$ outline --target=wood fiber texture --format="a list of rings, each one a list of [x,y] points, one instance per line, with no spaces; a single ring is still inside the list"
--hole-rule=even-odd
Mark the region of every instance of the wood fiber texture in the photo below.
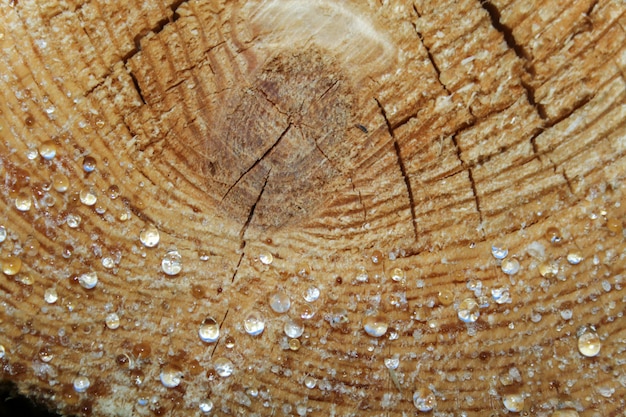
[[[365,1],[300,0],[224,1],[13,0],[0,2],[0,240],[0,339],[0,378],[64,414],[120,416],[405,416],[422,414],[417,394],[430,395],[435,416],[496,416],[508,413],[537,416],[622,416],[626,408],[626,248],[624,231],[626,162],[626,4],[623,0]],[[600,353],[589,358],[578,346],[579,336],[592,333],[601,341]],[[216,322],[220,339],[207,342],[198,337],[200,327]],[[249,335],[244,324],[253,313],[266,325],[260,335]],[[272,309],[273,296],[288,297],[291,306],[282,314]],[[158,230],[158,245],[147,244],[146,231]],[[303,334],[292,341],[292,322],[303,326]],[[465,306],[477,303],[469,319]],[[181,263],[177,274],[167,260]],[[225,360],[233,374],[223,377]]]

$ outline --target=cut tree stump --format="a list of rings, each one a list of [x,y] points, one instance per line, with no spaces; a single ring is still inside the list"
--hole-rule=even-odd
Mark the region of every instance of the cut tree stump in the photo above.
[[[1,379],[15,383],[21,392],[65,414],[121,416],[404,416],[428,413],[439,416],[495,416],[510,413],[537,416],[619,416],[626,410],[626,303],[624,205],[626,170],[626,4],[623,0],[477,1],[234,1],[4,0],[0,5],[0,176],[0,258]]]

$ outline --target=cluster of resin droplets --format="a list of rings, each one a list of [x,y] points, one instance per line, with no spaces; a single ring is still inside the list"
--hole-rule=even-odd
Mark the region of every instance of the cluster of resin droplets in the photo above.
[[[468,324],[468,332],[476,331],[470,326],[480,318],[481,311],[492,303],[501,304],[511,303],[511,294],[507,285],[491,288],[489,295],[480,281],[469,280],[466,288],[474,294],[457,301],[455,293],[450,290],[440,290],[437,300],[440,305],[454,308],[459,320]],[[301,345],[300,339],[305,332],[305,323],[317,313],[312,306],[322,295],[318,287],[310,284],[301,295],[306,306],[298,317],[275,321],[280,322],[290,350],[297,351]],[[534,267],[541,276],[547,279],[558,279],[559,265],[554,261],[546,260],[545,244],[560,245],[562,238],[557,228],[548,228],[544,242],[532,242],[528,251],[535,260]],[[22,269],[21,250],[37,250],[37,242],[30,240],[14,253],[4,254],[1,259],[1,269],[6,276],[14,277],[27,286],[31,280],[28,274],[20,275]],[[593,326],[580,326],[577,336],[577,350],[584,357],[596,357],[601,351],[601,341]],[[361,326],[364,333],[373,338],[380,338],[386,335],[390,327],[387,317],[375,310],[368,310],[362,315]],[[522,265],[516,256],[511,256],[506,248],[499,245],[493,245],[491,251],[497,266],[505,276],[513,277],[521,271]],[[250,310],[242,323],[243,330],[251,337],[259,337],[274,322],[265,318],[261,311]],[[437,405],[436,387],[423,385],[413,391],[412,400],[416,409],[422,412],[432,411]],[[267,295],[266,303],[278,317],[290,311],[292,304],[292,295],[280,288]],[[176,248],[165,251],[161,259],[161,271],[168,276],[174,277],[183,271],[183,257]],[[200,340],[207,344],[216,344],[220,338],[220,323],[213,317],[208,317],[198,326],[197,333]],[[160,381],[165,388],[174,388],[180,385],[184,377],[184,371],[178,364],[163,364],[160,373]],[[507,390],[501,397],[503,406],[510,412],[521,412],[526,409],[528,394]],[[146,224],[137,238],[145,248],[157,248],[160,241],[160,232],[156,225]],[[324,318],[332,328],[344,328],[349,322],[348,313],[343,307],[334,307]],[[220,378],[230,377],[237,369],[230,359],[221,357],[213,360],[213,370]],[[92,290],[98,286],[98,274],[92,271],[85,271],[75,277],[76,282],[85,289]],[[49,187],[60,193],[68,192],[70,185],[68,177],[58,172],[51,175]],[[14,198],[15,209],[21,212],[29,212],[33,206],[33,199],[27,192],[19,191]],[[78,192],[79,201],[86,206],[94,206],[97,213],[101,208],[95,207],[98,200],[97,193],[93,188],[87,187]],[[80,374],[73,379],[73,389],[78,393],[88,392],[91,383],[88,375]],[[39,154],[45,161],[53,160],[57,154],[57,145],[51,141],[40,146]],[[383,361],[394,384],[401,390],[395,371],[400,362],[396,356]],[[115,330],[121,326],[121,317],[115,312],[109,312],[103,320],[108,329]],[[407,272],[401,268],[392,268],[387,275],[395,282],[407,282]],[[74,229],[80,226],[82,219],[78,214],[68,213],[65,219],[66,226]],[[92,173],[96,168],[96,160],[91,157],[84,157],[82,166],[85,173]],[[566,261],[571,265],[576,265],[584,260],[577,250],[567,253]],[[52,304],[57,302],[58,296],[54,288],[47,288],[44,293],[45,303]],[[262,265],[271,266],[274,256],[269,252],[258,254],[258,260]],[[197,404],[201,412],[210,413],[214,407],[212,400],[206,399]],[[368,273],[363,267],[354,277],[356,284],[368,281]],[[612,233],[622,233],[621,223],[610,220],[606,225]],[[111,269],[119,262],[109,256],[102,259],[103,268]],[[565,416],[578,415],[572,408],[554,411],[553,416]],[[318,381],[308,375],[302,383],[309,389],[314,389]],[[5,225],[0,225],[0,244],[6,240],[10,233]],[[39,358],[44,362],[50,362],[54,357],[42,350]],[[507,375],[501,381],[503,386],[509,386],[516,376]],[[116,198],[120,191],[114,185],[108,191],[110,198]],[[378,252],[372,256],[372,261],[376,264],[382,261],[382,254]],[[6,348],[0,344],[0,358],[4,358],[7,353]],[[235,344],[231,337],[225,343],[228,348]],[[540,321],[540,317],[530,317],[534,321]]]

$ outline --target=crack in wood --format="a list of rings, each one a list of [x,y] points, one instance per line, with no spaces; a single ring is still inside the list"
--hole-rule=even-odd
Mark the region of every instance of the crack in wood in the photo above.
[[[218,338],[217,342],[215,344],[210,356],[210,359],[212,359],[215,352],[220,342],[221,338]],[[220,323],[219,328],[221,331],[221,329],[228,314],[230,309],[228,307],[223,318],[221,322]]]
[[[233,283],[235,279],[242,261],[245,255],[245,251],[244,250],[246,245],[246,241],[242,239],[240,249],[242,252],[239,259],[232,276],[231,279],[231,283]]]
[[[342,170],[338,168],[326,154],[319,145],[317,138],[313,138],[314,143],[316,148],[328,162],[332,169],[340,173],[342,172]]]
[[[501,22],[501,12],[492,2],[480,0],[479,2],[482,8],[486,11],[489,16],[494,29],[501,33],[506,44],[516,55],[520,59],[524,62],[524,70],[529,77],[533,78],[536,73],[530,56],[523,46],[517,42],[513,34],[512,28]],[[542,120],[549,120],[544,105],[536,101],[535,94],[535,88],[520,76],[520,85],[524,88],[529,104],[534,107],[537,113]]]
[[[126,65],[128,60],[129,60],[141,50],[141,40],[151,33],[156,35],[163,31],[167,25],[176,21],[180,17],[175,11],[184,3],[188,3],[190,0],[176,0],[168,7],[172,12],[172,17],[167,17],[160,20],[152,27],[145,29],[133,37],[134,48],[132,49],[122,57],[122,62]]]
[[[245,223],[240,232],[240,238],[242,241],[241,249],[243,250],[245,247],[245,234],[251,222],[254,215],[255,210],[263,194],[269,179],[271,173],[271,169],[270,169],[265,179],[264,183],[258,196],[251,208],[247,219]]]
[[[498,8],[491,1],[479,1],[481,6],[488,14],[491,20],[492,25],[497,31],[501,33],[508,47],[513,50],[518,57],[526,62],[530,62],[530,57],[524,47],[517,42],[513,34],[513,29],[501,22],[501,14]]]
[[[268,182],[269,177],[271,173],[271,168],[266,177],[263,185],[256,200],[253,205],[252,205],[247,219],[239,234],[240,244],[241,255],[237,264],[234,271],[233,275],[231,279],[231,284],[235,279],[242,261],[245,256],[245,249],[247,242],[245,239],[245,234],[253,218],[256,207],[260,200],[263,193]]]
[[[457,134],[466,129],[472,126],[475,123],[471,123],[457,130],[451,137],[451,139],[455,147],[457,157],[461,164],[461,169],[454,171],[447,176],[455,175],[463,170],[467,170],[469,178],[476,207],[479,217],[481,227],[479,228],[484,239],[485,236],[482,226],[483,222],[483,217],[480,206],[480,200],[478,195],[477,190],[476,184],[474,180],[472,170],[478,163],[469,164],[465,163],[461,157],[461,151],[456,138]]]
[[[442,82],[440,77],[441,75],[441,71],[434,59],[434,57],[429,48],[424,41],[424,38],[421,32],[417,29],[417,25],[414,23],[412,23],[415,31],[421,43],[427,52],[427,56],[436,73],[438,82],[446,92],[449,96],[451,92],[447,89],[446,85]],[[413,5],[413,9],[416,14],[418,18],[422,16],[418,11],[415,5]]]
[[[478,211],[478,215],[480,219],[480,222],[482,225],[483,221],[483,214],[480,210],[480,199],[478,196],[478,192],[476,189],[476,181],[474,181],[474,176],[471,169],[468,169],[467,172],[469,177],[470,183],[472,186],[472,192],[474,195],[474,201],[476,204],[476,210]],[[484,234],[483,232],[483,236],[484,238]],[[482,227],[481,230],[482,232]]]
[[[137,79],[133,72],[129,71],[129,75],[131,79],[133,85],[142,103],[145,105],[147,104]]]
[[[355,192],[358,196],[359,203],[362,209],[363,213],[363,222],[366,223],[367,221],[367,212],[364,204],[362,199],[362,195],[360,191],[359,190],[358,191],[351,176],[350,178],[349,176],[349,180],[352,187],[353,192]]]
[[[407,192],[409,202],[411,217],[412,227],[414,234],[415,241],[418,241],[417,219],[416,218],[414,197],[408,174],[401,155],[401,151],[392,127],[385,110],[378,99],[374,98],[384,119],[387,126],[387,129],[392,139],[398,165],[401,171]]]
[[[290,122],[283,132],[279,136],[277,140],[265,151],[263,155],[256,160],[249,168],[245,170],[235,182],[229,188],[221,199],[222,203],[224,200],[235,186],[237,186],[243,178],[245,176],[253,169],[264,159],[276,148],[292,126],[292,123]]]
[[[570,191],[572,195],[576,195],[573,185],[570,179],[567,175],[565,171],[562,171],[561,174],[565,180],[569,190]]]

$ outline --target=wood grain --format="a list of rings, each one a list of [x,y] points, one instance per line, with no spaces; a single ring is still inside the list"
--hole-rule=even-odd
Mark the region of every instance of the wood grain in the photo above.
[[[0,3],[0,176],[0,224],[8,233],[0,248],[4,274],[0,277],[1,379],[15,382],[23,393],[69,415],[203,415],[199,404],[212,402],[211,415],[405,416],[419,414],[412,393],[426,387],[436,399],[432,415],[494,416],[509,413],[511,395],[523,396],[522,415],[551,416],[574,408],[580,416],[619,416],[626,410],[626,364],[624,190],[626,173],[625,4],[620,0],[536,1],[246,1],[197,0],[166,2],[20,0]],[[578,351],[578,333],[595,330],[602,343],[598,356],[586,357]],[[298,349],[291,349],[283,325],[308,311]],[[220,324],[220,339],[214,343],[202,342],[197,330],[209,316]],[[518,273],[506,275],[491,246],[502,247],[521,265]],[[481,303],[478,320],[466,324],[459,317],[460,304],[468,298]],[[374,313],[389,327],[380,339],[366,334],[362,321]],[[163,272],[162,258],[175,249],[182,258],[182,272],[171,276]],[[265,329],[258,337],[245,333],[244,321],[252,311],[264,317]],[[280,315],[270,307],[270,297],[279,291],[291,298],[290,310]],[[161,236],[156,248],[142,245],[139,232],[154,225]],[[174,389],[163,386],[161,372],[175,367],[183,379]],[[224,378],[214,369],[224,357],[233,362],[233,374]],[[95,272],[99,279],[93,290],[80,286],[80,275]],[[69,178],[69,190],[59,192],[51,178],[58,173]],[[86,392],[76,392],[73,385],[79,375],[91,381]],[[302,296],[310,286],[320,290],[319,300],[307,302]],[[53,140],[58,153],[48,160],[39,154]],[[105,325],[110,313],[119,315],[119,329]],[[93,173],[83,169],[86,156],[96,159]],[[96,204],[84,205],[86,190],[97,196]],[[387,369],[384,359],[398,358],[397,370]],[[17,258],[23,263],[17,275],[8,271]],[[581,254],[581,263],[567,262],[573,253]],[[53,289],[59,298],[51,304],[46,298]],[[30,201],[30,209],[19,211],[21,200]],[[555,265],[556,273],[545,275],[546,265]]]

